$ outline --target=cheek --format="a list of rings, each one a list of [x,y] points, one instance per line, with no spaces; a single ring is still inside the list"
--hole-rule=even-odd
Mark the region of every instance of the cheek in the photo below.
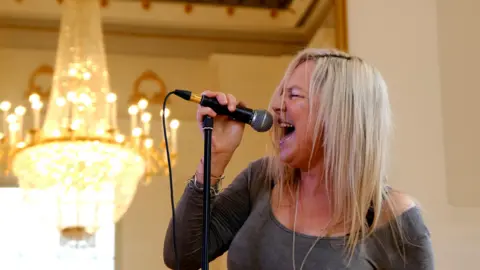
[[[296,130],[295,130],[297,138],[297,143],[303,148],[308,148],[312,146],[313,138],[313,132],[312,128],[308,125],[308,121],[306,117],[305,118],[300,120],[301,121],[296,122]]]
[[[306,144],[310,144],[312,140],[313,129],[309,122],[309,110],[308,101],[304,100],[297,102],[291,107],[291,111],[294,116],[295,114],[295,127],[297,132],[297,135],[301,138],[300,142]]]

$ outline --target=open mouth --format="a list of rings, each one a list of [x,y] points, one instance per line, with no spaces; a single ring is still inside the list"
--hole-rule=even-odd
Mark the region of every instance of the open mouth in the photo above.
[[[283,136],[284,138],[289,136],[293,134],[295,130],[295,126],[287,122],[282,122],[281,121],[280,126],[283,130]]]

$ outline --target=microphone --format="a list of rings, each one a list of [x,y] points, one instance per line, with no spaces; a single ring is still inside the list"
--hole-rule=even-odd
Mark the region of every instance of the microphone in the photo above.
[[[178,90],[174,90],[174,94],[188,101],[191,101],[199,104],[204,107],[208,107],[214,110],[217,114],[224,115],[228,116],[234,120],[245,123],[249,125],[255,130],[259,132],[263,132],[268,131],[272,127],[273,123],[273,118],[272,114],[265,110],[254,110],[240,106],[237,106],[236,110],[232,112],[228,110],[228,107],[220,104],[216,98],[213,98],[202,95],[202,96],[194,94],[190,91],[176,89]]]

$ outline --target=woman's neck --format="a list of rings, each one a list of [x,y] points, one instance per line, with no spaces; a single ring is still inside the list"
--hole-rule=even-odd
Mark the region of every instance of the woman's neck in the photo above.
[[[318,165],[310,167],[309,171],[301,171],[299,177],[300,177],[299,181],[300,193],[304,196],[311,197],[326,196],[327,192],[325,186],[324,170],[323,163],[319,162]]]

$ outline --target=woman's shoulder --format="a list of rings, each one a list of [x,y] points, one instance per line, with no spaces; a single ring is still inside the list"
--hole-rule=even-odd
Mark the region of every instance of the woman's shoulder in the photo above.
[[[390,187],[388,193],[386,200],[384,200],[382,218],[387,221],[393,218],[400,218],[404,215],[410,213],[410,211],[417,212],[416,210],[419,210],[419,206],[412,196],[408,195],[407,193],[401,192]]]
[[[428,237],[430,233],[424,219],[421,206],[413,197],[406,193],[394,189],[390,189],[387,197],[384,201],[380,217],[379,228],[381,230],[389,228],[389,231],[393,231],[392,227],[400,230],[400,234],[409,239],[415,239],[424,237]]]
[[[248,186],[251,198],[254,200],[262,194],[271,190],[271,181],[267,180],[268,160],[269,157],[261,157],[249,163],[248,167],[244,171],[248,180]]]
[[[380,216],[380,223],[373,233],[373,237],[369,237],[367,252],[370,261],[379,268],[388,269],[401,265],[406,266],[397,269],[433,269],[433,251],[430,237],[430,233],[424,221],[421,208],[414,198],[404,193],[393,190],[389,192],[385,201],[385,205]]]
[[[250,162],[249,163],[247,167],[244,171],[252,184],[257,181],[257,179],[261,178],[265,179],[267,170],[268,168],[268,161],[269,157],[262,157],[257,159]]]

